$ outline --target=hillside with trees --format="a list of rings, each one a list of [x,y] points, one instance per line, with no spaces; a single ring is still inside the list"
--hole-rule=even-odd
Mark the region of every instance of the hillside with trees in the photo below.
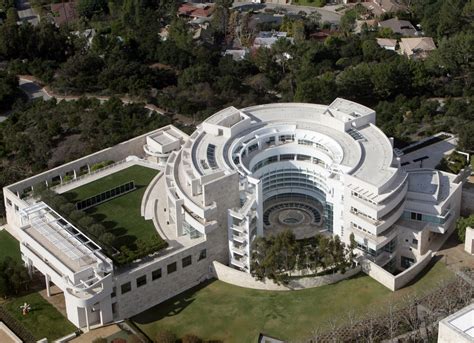
[[[125,105],[114,99],[101,105],[97,101],[84,99],[68,103],[37,100],[29,103],[15,93],[16,75],[32,74],[56,92],[67,95],[81,95],[88,94],[131,97],[139,101],[154,104],[172,114],[181,114],[197,122],[227,106],[242,107],[269,102],[290,101],[329,103],[339,96],[362,103],[376,109],[378,125],[398,142],[406,144],[443,130],[459,134],[459,148],[469,151],[474,150],[473,58],[474,52],[474,1],[413,0],[408,2],[408,10],[401,13],[384,14],[385,18],[394,15],[420,25],[425,34],[433,37],[437,47],[425,60],[414,60],[382,48],[376,42],[377,37],[397,37],[389,31],[363,25],[360,33],[354,33],[356,19],[366,12],[359,5],[344,12],[339,28],[323,22],[317,14],[284,14],[281,24],[251,25],[253,13],[233,10],[231,1],[216,0],[214,11],[204,38],[196,38],[187,18],[176,15],[179,3],[169,0],[157,2],[133,0],[110,2],[95,0],[80,0],[78,4],[79,19],[59,28],[48,20],[42,20],[36,27],[26,23],[17,24],[15,12],[9,1],[2,3],[5,19],[0,26],[0,59],[5,67],[0,74],[0,110],[13,110],[12,115],[0,125],[0,164],[1,186],[171,122],[167,116],[150,115],[139,105]],[[288,31],[294,43],[281,39],[268,49],[252,49],[251,45],[256,33],[264,27]],[[245,59],[236,61],[223,53],[236,38],[251,50]],[[329,30],[333,33],[323,40],[313,39],[314,35]],[[95,35],[91,38],[85,35],[86,29],[93,29]],[[45,8],[45,3],[39,0],[34,5]]]

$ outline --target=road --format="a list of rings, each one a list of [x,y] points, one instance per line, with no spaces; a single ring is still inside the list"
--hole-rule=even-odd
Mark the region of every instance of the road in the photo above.
[[[322,22],[328,22],[336,24],[339,24],[341,17],[340,13],[323,8],[314,7],[310,6],[286,5],[267,3],[258,4],[249,2],[234,2],[233,7],[237,9],[242,7],[242,9],[249,9],[260,10],[265,8],[272,9],[278,8],[282,8],[286,9],[288,13],[297,13],[302,11],[307,13],[311,13],[316,11],[320,13]]]
[[[39,17],[35,14],[28,0],[17,0],[17,11],[20,21],[24,22],[28,22],[34,26],[38,25],[39,21]]]

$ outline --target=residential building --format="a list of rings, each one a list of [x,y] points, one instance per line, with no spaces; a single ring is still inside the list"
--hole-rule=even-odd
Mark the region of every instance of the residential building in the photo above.
[[[387,50],[396,51],[397,41],[396,39],[378,38],[376,40],[378,45],[383,48]]]
[[[419,37],[415,38],[402,38],[399,45],[400,47],[400,54],[403,54],[409,58],[414,59],[424,59],[428,56],[431,51],[436,50],[436,45],[431,37]]]
[[[277,40],[281,39],[285,39],[290,41],[293,42],[293,38],[292,37],[288,37],[287,32],[271,31],[262,31],[257,34],[257,35],[255,39],[254,38],[253,48],[257,48],[257,49],[262,47],[267,48],[271,48],[272,45],[276,43]]]
[[[391,29],[394,33],[399,34],[405,36],[415,36],[419,33],[418,32],[414,26],[408,21],[404,20],[400,20],[397,18],[392,18],[387,20],[379,22],[379,27],[383,28],[387,28]]]
[[[60,26],[68,24],[78,19],[79,15],[77,9],[76,10],[77,4],[74,0],[69,2],[64,2],[51,4],[52,19],[57,26]]]

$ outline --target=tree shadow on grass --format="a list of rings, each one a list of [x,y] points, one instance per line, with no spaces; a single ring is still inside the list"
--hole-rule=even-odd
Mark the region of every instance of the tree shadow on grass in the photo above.
[[[427,275],[427,274],[436,264],[436,263],[442,259],[444,255],[435,255],[428,264],[422,271],[417,274],[417,276],[403,287],[404,288],[411,286],[415,284]]]
[[[132,318],[132,321],[140,325],[152,323],[160,320],[167,317],[172,317],[180,314],[185,308],[193,303],[195,299],[195,293],[208,286],[217,280],[211,279],[204,282],[170,299],[143,312]]]
[[[114,244],[117,247],[126,246],[131,250],[136,250],[137,247],[136,247],[135,243],[137,239],[135,236],[127,235],[124,235],[120,236],[115,236],[117,237]]]

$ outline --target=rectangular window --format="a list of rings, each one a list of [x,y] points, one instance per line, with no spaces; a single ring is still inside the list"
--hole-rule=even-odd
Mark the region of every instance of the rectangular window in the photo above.
[[[142,275],[144,276],[139,277],[136,279],[137,287],[140,287],[145,285],[147,281],[146,280],[146,275]]]
[[[190,255],[182,259],[182,266],[183,268],[188,266],[192,264],[192,256]]]
[[[206,258],[207,257],[207,253],[206,249],[202,249],[200,252],[199,256],[198,261],[200,261]]]
[[[116,287],[113,287],[113,289],[111,295],[112,298],[116,297]]]
[[[406,268],[404,269],[411,267],[412,263],[413,265],[415,261],[414,259],[403,256],[401,256],[401,264],[402,268]]]
[[[156,280],[160,278],[161,278],[162,274],[162,272],[161,267],[160,269],[154,270],[152,273],[152,281]]]
[[[418,240],[417,239],[413,239],[412,242],[412,243],[416,249],[418,246]]]
[[[177,269],[177,263],[175,262],[172,263],[167,266],[167,274],[170,274],[176,271]]]
[[[12,204],[11,200],[7,198],[6,201],[8,206],[12,206]]]
[[[131,282],[127,282],[121,285],[121,294],[124,294],[130,291],[131,291]]]

